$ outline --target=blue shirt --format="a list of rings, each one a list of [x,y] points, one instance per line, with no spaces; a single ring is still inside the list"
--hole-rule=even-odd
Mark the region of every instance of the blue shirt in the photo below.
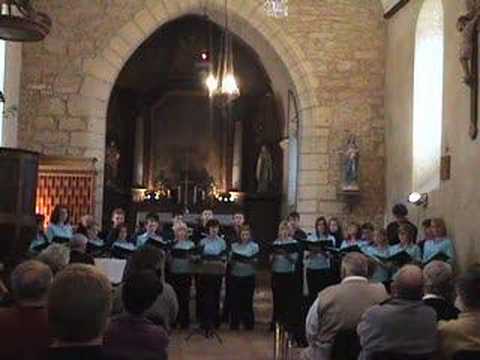
[[[170,272],[177,274],[187,274],[192,273],[192,263],[191,259],[187,258],[180,258],[172,257],[170,265]],[[194,249],[195,245],[192,241],[188,240],[180,241],[175,242],[172,248],[173,249],[189,250]]]
[[[212,239],[208,237],[203,238],[200,242],[200,246],[204,247],[203,248],[203,252],[202,255],[213,256],[217,256],[221,254],[222,252],[226,250],[226,244],[222,237],[216,236],[218,237],[216,237]]]
[[[361,243],[359,241],[351,240],[343,240],[341,244],[340,249],[343,249],[348,247],[355,246],[361,247]]]
[[[424,244],[423,262],[426,263],[435,256],[440,253],[443,253],[450,257],[448,263],[453,264],[454,260],[454,250],[453,243],[450,239],[446,238],[435,240],[426,240]]]
[[[296,253],[292,253],[288,255],[273,254],[272,272],[277,273],[291,273],[295,272],[295,268],[300,254]],[[299,244],[295,239],[290,238],[286,240],[282,240],[278,239],[272,243],[274,245]]]
[[[375,245],[366,246],[363,250],[365,254],[370,257],[375,258],[378,256],[388,258],[391,254],[391,247],[387,246],[383,248],[379,248],[379,247]],[[391,274],[388,268],[376,263],[376,268],[374,273],[371,279],[375,282],[385,282],[391,280]]]
[[[115,247],[127,250],[134,251],[136,250],[136,245],[125,240],[124,241],[118,240],[112,244],[112,247]]]
[[[46,235],[48,239],[49,242],[52,242],[53,238],[56,237],[66,238],[71,239],[73,235],[73,231],[71,225],[67,224],[60,225],[51,223],[48,227],[47,230]]]
[[[235,253],[244,256],[251,257],[259,253],[259,248],[258,244],[252,241],[249,241],[245,244],[237,242],[233,243],[232,246],[231,254]],[[255,275],[256,270],[254,264],[250,263],[246,263],[238,261],[233,261],[231,271],[232,275],[239,277],[251,276]]]
[[[322,270],[330,268],[330,261],[329,257],[323,254],[319,253],[309,252],[308,249],[305,253],[305,265],[307,269],[314,270]],[[317,236],[316,234],[312,234],[307,238],[306,242],[316,243],[324,241],[333,241],[333,247],[335,247],[335,238],[331,235],[323,235]]]

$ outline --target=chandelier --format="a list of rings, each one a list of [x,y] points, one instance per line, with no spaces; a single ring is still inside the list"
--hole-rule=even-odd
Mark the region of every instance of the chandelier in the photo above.
[[[11,41],[17,41],[21,42],[32,41],[38,41],[43,40],[50,31],[52,23],[50,17],[44,13],[36,11],[31,4],[31,0],[0,0],[0,39]]]
[[[264,4],[264,8],[267,15],[273,17],[279,18],[288,16],[288,0],[265,0]]]
[[[205,81],[205,84],[208,90],[210,97],[216,96],[223,97],[228,101],[232,101],[240,95],[240,91],[235,76],[233,54],[232,35],[229,29],[227,0],[225,0],[225,27],[221,37],[220,51],[218,57],[218,67],[216,72],[214,71],[213,58],[210,72]]]

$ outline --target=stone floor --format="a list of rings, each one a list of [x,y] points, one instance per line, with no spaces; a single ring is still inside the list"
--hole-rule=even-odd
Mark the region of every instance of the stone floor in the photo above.
[[[200,336],[194,336],[187,343],[185,340],[188,332],[175,332],[171,337],[169,356],[169,360],[191,360],[195,359],[210,360],[218,360],[222,359],[235,360],[268,360],[273,359],[273,333],[269,332],[266,326],[257,326],[256,330],[252,332],[222,330],[218,331],[224,343],[220,344],[215,338],[206,339]]]

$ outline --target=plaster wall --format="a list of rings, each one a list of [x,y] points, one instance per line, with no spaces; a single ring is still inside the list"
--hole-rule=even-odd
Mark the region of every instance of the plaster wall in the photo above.
[[[480,194],[477,187],[480,182],[480,139],[472,141],[468,134],[470,115],[470,97],[468,88],[462,82],[463,73],[457,56],[461,38],[456,29],[456,21],[465,10],[462,1],[452,0],[443,0],[445,28],[444,87],[442,138],[442,154],[452,155],[451,179],[440,183],[440,187],[429,194],[430,200],[428,208],[411,208],[410,217],[412,221],[420,224],[424,218],[441,216],[446,220],[449,232],[454,239],[460,265],[464,266],[478,260],[480,249],[478,242],[478,227],[475,220],[480,210]],[[395,202],[406,202],[407,195],[413,190],[412,157],[412,123],[413,77],[416,22],[423,0],[413,0],[388,22],[386,61],[385,107],[387,157],[386,178],[387,199],[386,208],[388,212]],[[425,134],[425,141],[428,141],[428,134]]]

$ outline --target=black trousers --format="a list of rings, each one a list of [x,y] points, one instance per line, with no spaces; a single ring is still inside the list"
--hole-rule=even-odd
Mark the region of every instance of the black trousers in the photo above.
[[[233,329],[237,329],[241,323],[248,330],[254,329],[255,319],[253,304],[253,300],[256,280],[254,275],[252,276],[239,277],[231,275],[230,282],[231,280],[231,306],[232,304],[231,312],[230,327]]]
[[[179,306],[179,310],[177,318],[177,324],[182,328],[188,328],[190,324],[190,291],[192,283],[192,276],[189,274],[179,274],[171,273],[170,276],[171,283],[176,293],[178,301]]]
[[[203,274],[198,276],[198,285],[200,292],[199,296],[200,308],[200,325],[202,329],[208,330],[219,327],[220,323],[220,294],[223,275],[211,275]]]
[[[272,273],[273,312],[273,320],[282,324],[294,332],[301,331],[302,305],[302,286],[296,273]]]
[[[335,283],[335,276],[329,268],[327,269],[315,270],[307,269],[307,274],[306,274],[309,293],[307,301],[307,313],[310,308],[318,296],[318,293],[327,287]]]
[[[222,321],[225,322],[229,322],[230,320],[232,309],[232,291],[231,268],[230,264],[228,264],[225,276],[225,296],[223,301],[222,314]]]

